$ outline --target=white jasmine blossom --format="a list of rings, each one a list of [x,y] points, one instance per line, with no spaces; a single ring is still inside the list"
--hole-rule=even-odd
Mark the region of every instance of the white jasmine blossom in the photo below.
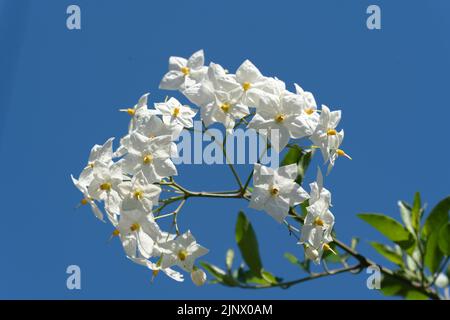
[[[204,53],[202,49],[196,52],[188,59],[173,56],[169,58],[169,71],[164,76],[159,86],[160,89],[175,90],[183,89],[193,85],[201,81],[205,76],[208,68],[204,66]]]
[[[282,222],[288,214],[289,208],[302,202],[309,198],[309,196],[304,189],[295,182],[298,173],[296,164],[287,165],[274,170],[260,164],[255,164],[253,176],[254,188],[249,206],[257,210],[265,211],[279,222]]]
[[[164,254],[162,259],[161,266],[163,268],[167,268],[176,265],[188,272],[192,271],[196,259],[206,254],[209,250],[203,247],[196,242],[190,231],[188,231],[177,238],[166,243],[160,244],[164,248],[170,250],[170,254]]]

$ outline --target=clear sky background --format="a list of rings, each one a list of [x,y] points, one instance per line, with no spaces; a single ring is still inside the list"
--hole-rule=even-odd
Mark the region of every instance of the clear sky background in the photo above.
[[[97,0],[22,1],[0,0],[0,159],[1,167],[0,298],[136,298],[140,299],[227,298],[241,299],[266,298],[283,299],[340,298],[373,299],[384,298],[380,293],[366,289],[367,274],[347,274],[306,283],[287,290],[278,289],[250,291],[213,285],[196,288],[190,281],[180,284],[160,275],[151,285],[151,272],[127,260],[118,241],[107,242],[113,228],[94,219],[88,208],[73,210],[81,195],[70,182],[70,174],[80,172],[93,145],[113,136],[119,137],[126,132],[128,117],[116,109],[133,105],[141,94],[150,90],[152,101],[160,101],[170,92],[156,90],[166,69],[169,55],[187,56],[201,48],[205,50],[207,61],[219,62],[233,71],[248,57],[266,74],[282,78],[292,89],[295,81],[314,94],[318,102],[343,111],[341,126],[346,132],[344,147],[354,160],[341,159],[324,184],[332,191],[338,236],[348,243],[353,235],[363,238],[359,250],[378,261],[384,261],[366,242],[372,240],[384,241],[376,232],[356,217],[359,212],[384,212],[398,219],[397,199],[411,200],[415,191],[420,191],[430,207],[449,193],[449,127],[450,111],[448,103],[450,64],[450,3],[446,1],[206,1],[127,1]],[[179,221],[183,231],[190,228],[199,241],[211,250],[204,260],[223,266],[226,249],[235,247],[234,226],[238,210],[243,207],[256,228],[265,268],[286,279],[301,277],[299,271],[282,257],[285,252],[304,254],[284,228],[264,213],[245,209],[247,203],[233,200],[192,199],[181,213]],[[227,166],[179,166],[180,181],[192,189],[227,189],[234,185]],[[71,4],[80,5],[82,15],[82,30],[70,32],[66,27],[66,7]],[[66,287],[66,267],[72,264],[80,265],[82,273],[82,290],[69,291]],[[382,9],[382,29],[373,31],[366,29],[366,7],[377,3]],[[251,166],[239,166],[239,172],[246,175]],[[307,183],[316,176],[314,167],[309,173]]]

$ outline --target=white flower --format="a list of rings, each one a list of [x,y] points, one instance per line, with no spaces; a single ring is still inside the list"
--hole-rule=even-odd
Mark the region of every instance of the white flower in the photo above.
[[[89,196],[93,199],[105,201],[105,209],[113,215],[117,215],[120,214],[121,198],[118,192],[118,186],[124,179],[119,162],[109,166],[97,161],[94,166],[93,173],[93,179],[88,187]]]
[[[317,257],[310,259],[317,263],[320,259],[324,250],[332,250],[328,244],[332,241],[331,233],[333,228],[335,219],[329,208],[331,204],[331,194],[327,189],[323,188],[323,177],[319,168],[316,181],[310,184],[311,192],[310,194],[309,205],[306,209],[307,213],[304,223],[301,229],[301,235],[298,244],[305,244],[305,253],[307,257],[312,256],[317,252]]]
[[[341,110],[331,112],[327,106],[323,105],[320,116],[319,122],[313,134],[310,138],[315,145],[320,148],[322,154],[326,163],[330,157],[330,150],[338,150],[341,143],[344,135],[344,131],[342,130],[338,132],[336,129],[339,123],[341,116]]]
[[[331,206],[331,195],[330,191],[323,187],[323,176],[321,171],[318,167],[316,181],[310,183],[310,187],[311,191],[310,192],[309,205],[313,205],[316,201],[322,200],[330,206]]]
[[[171,146],[171,135],[161,136],[153,138],[148,138],[138,133],[133,133],[130,137],[130,145],[127,149],[127,153],[121,161],[123,169],[126,173],[133,175],[140,171],[142,171],[149,183],[160,181],[163,178],[177,175],[177,170],[170,158]]]
[[[169,241],[160,245],[164,248],[170,250],[170,254],[164,254],[162,258],[161,266],[163,269],[176,265],[188,272],[192,271],[196,259],[206,254],[209,250],[203,247],[196,242],[190,231],[187,232],[173,240]]]
[[[306,243],[315,248],[321,248],[324,243],[332,242],[331,233],[334,223],[334,217],[330,210],[328,209],[329,207],[325,200],[321,199],[322,200],[317,201],[312,205],[307,207],[307,214],[305,219],[304,224],[301,229],[301,236],[299,242],[301,244]]]
[[[316,128],[319,121],[320,116],[317,110],[317,105],[313,95],[309,92],[303,90],[298,84],[294,84],[296,90],[296,94],[300,96],[304,102],[304,107],[300,116],[302,118],[302,122],[304,123],[306,128],[307,128],[305,132],[307,137],[313,134]]]
[[[236,80],[242,87],[241,92],[241,102],[248,106],[257,107],[259,102],[259,98],[265,93],[275,94],[282,91],[285,89],[284,85],[281,81],[270,78],[263,76],[253,63],[249,60],[245,60],[239,67],[236,72],[235,76]]]
[[[193,283],[197,286],[201,286],[205,284],[207,277],[205,272],[201,269],[196,269],[191,272],[191,279]]]
[[[282,222],[288,214],[289,208],[306,200],[309,196],[304,189],[295,182],[298,173],[296,164],[287,165],[274,170],[270,168],[259,164],[255,164],[253,177],[254,187],[249,207],[259,210],[263,210],[270,214],[277,222]]]
[[[167,124],[162,121],[159,116],[153,116],[141,121],[139,121],[135,129],[132,133],[125,135],[120,141],[120,145],[115,154],[116,157],[121,157],[126,154],[127,150],[128,149],[132,148],[130,137],[135,132],[140,134],[148,138],[154,138],[160,136],[165,136],[170,135],[172,140],[170,147],[170,153],[171,157],[175,157],[178,155],[177,150],[177,146],[173,141],[176,141],[179,137],[183,127],[179,125]]]
[[[239,97],[236,92],[226,92],[216,91],[215,94],[215,99],[210,103],[201,109],[202,117],[203,121],[204,120],[206,127],[215,122],[218,122],[223,124],[227,131],[227,132],[231,134],[235,125],[235,120],[240,119],[244,117],[250,113],[247,106],[238,103]]]
[[[215,93],[220,92],[233,93],[233,97],[240,97],[241,93],[241,85],[235,80],[234,76],[227,73],[223,67],[215,63],[210,63],[205,80],[182,91],[185,96],[193,103],[201,107],[203,107],[215,101]]]
[[[164,123],[172,125],[181,125],[182,127],[189,128],[193,127],[193,122],[192,118],[196,115],[196,111],[187,106],[183,106],[178,100],[174,98],[170,98],[167,102],[159,103],[155,104],[155,108],[161,112],[163,121]]]
[[[181,57],[175,57],[173,56],[169,58],[169,72],[165,74],[159,85],[159,89],[176,90],[181,90],[188,87],[193,85],[199,82],[204,78],[208,68],[204,66],[204,53],[202,49],[196,52],[187,60]]]
[[[157,264],[159,263],[154,263],[149,260],[144,258],[128,257],[129,259],[135,263],[146,267],[152,270],[153,276],[153,278],[157,276],[159,273],[161,271],[174,280],[179,282],[183,282],[184,280],[183,275],[180,273],[170,268],[161,268],[161,266]]]
[[[119,111],[126,112],[131,116],[131,120],[129,126],[129,132],[130,132],[136,127],[137,123],[143,119],[144,119],[160,113],[156,110],[152,110],[148,109],[147,104],[149,93],[146,93],[140,97],[137,103],[132,108],[120,109],[119,110]]]
[[[313,262],[317,264],[320,263],[321,253],[316,249],[310,246],[308,246],[306,245],[304,250],[306,258],[313,261]]]
[[[122,208],[124,210],[133,210],[142,208],[144,210],[150,212],[153,206],[157,205],[158,203],[159,196],[161,192],[161,188],[153,184],[149,184],[142,171],[140,171],[135,175],[134,175],[131,181],[126,181],[121,183],[118,187],[120,192],[123,197]]]
[[[71,178],[75,186],[81,191],[83,195],[83,199],[81,200],[81,204],[84,205],[89,204],[91,208],[94,215],[100,220],[104,222],[103,214],[95,202],[89,195],[87,187],[81,183],[71,175]]]
[[[263,134],[270,134],[271,143],[275,150],[279,152],[288,144],[289,138],[297,139],[307,136],[309,132],[308,127],[300,115],[302,114],[305,105],[303,99],[298,95],[286,91],[278,97],[278,95],[266,94],[260,98],[258,109],[256,114],[251,121],[248,126],[257,130],[266,129],[259,132]]]
[[[129,257],[143,257],[147,259],[151,257],[161,255],[161,249],[158,245],[157,240],[160,237],[161,231],[159,227],[154,220],[151,213],[150,214],[142,210],[135,210],[123,211],[121,215],[116,229],[121,237],[121,240],[127,239],[130,241],[126,247],[124,246],[126,252]]]
[[[329,163],[327,171],[327,174],[329,174],[332,168],[333,168],[338,157],[345,157],[349,159],[349,160],[353,160],[352,159],[344,150],[337,148],[338,149],[330,148],[329,151]],[[342,131],[337,137],[338,141],[337,143],[338,145],[342,144],[342,141],[344,137],[344,132]]]
[[[113,159],[112,161],[113,153],[112,146],[114,138],[110,138],[102,145],[97,144],[93,146],[90,153],[87,166],[83,170],[80,175],[78,181],[79,184],[86,187],[90,184],[93,178],[93,170],[96,162],[99,162],[109,166],[113,164]]]

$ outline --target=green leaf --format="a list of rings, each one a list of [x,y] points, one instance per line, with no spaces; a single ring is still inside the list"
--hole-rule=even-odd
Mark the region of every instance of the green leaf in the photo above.
[[[310,273],[310,264],[311,260],[300,261],[299,259],[292,254],[288,252],[287,251],[284,255],[285,258],[291,263],[298,266],[308,273]]]
[[[256,276],[260,277],[261,275],[262,263],[260,258],[258,244],[257,240],[256,235],[251,224],[245,215],[242,211],[240,211],[237,220],[235,234],[237,243],[240,250],[242,256],[245,262],[253,273]]]
[[[226,272],[218,267],[216,266],[203,261],[200,263],[205,270],[206,270],[219,281],[222,282],[223,278],[226,274]]]
[[[301,185],[304,177],[311,161],[313,155],[313,151],[309,151],[309,152],[304,153],[301,157],[298,163],[298,176],[296,180],[295,181],[300,185]]]
[[[292,264],[296,265],[300,265],[300,262],[297,257],[296,257],[292,254],[288,252],[287,251],[284,255],[285,258]]]
[[[200,263],[204,269],[210,273],[211,275],[215,277],[215,282],[218,282],[224,285],[233,287],[237,285],[239,283],[232,276],[228,274],[223,270],[216,266],[203,261]]]
[[[419,230],[421,217],[423,211],[422,208],[420,194],[421,193],[417,192],[415,194],[413,205],[411,212],[411,218],[412,226],[416,233]]]
[[[228,270],[231,270],[232,268],[232,266],[234,258],[234,251],[232,249],[228,249],[227,253],[226,254],[226,265]]]
[[[443,255],[438,246],[439,233],[436,229],[436,231],[432,233],[428,237],[426,241],[425,250],[425,254],[424,258],[425,266],[428,267],[431,273],[434,274],[437,270],[443,257]]]
[[[310,163],[313,155],[313,151],[304,151],[301,147],[297,145],[292,145],[281,163],[281,167],[282,166],[293,164],[297,164],[298,171],[298,175],[296,181],[300,186]]]
[[[401,255],[400,255],[392,249],[380,243],[374,242],[370,242],[370,245],[380,254],[388,260],[400,266],[404,266],[403,260]]]
[[[381,233],[390,240],[399,245],[403,249],[412,252],[415,243],[414,236],[402,225],[399,222],[388,216],[380,214],[366,213],[358,214],[358,217],[367,222]]]
[[[406,203],[403,201],[399,201],[398,203],[402,220],[404,223],[406,228],[412,233],[414,233],[414,229],[412,223],[411,216],[411,212],[412,208]]]
[[[432,232],[434,230],[440,230],[441,226],[448,222],[448,217],[450,209],[450,196],[440,201],[432,210],[426,220],[422,229],[422,235],[427,238]]]
[[[300,158],[302,155],[302,149],[297,145],[295,145],[290,148],[289,149],[281,163],[281,166],[289,165],[294,163],[297,164],[300,159]]]
[[[450,223],[448,222],[443,226],[442,226],[439,232],[438,240],[439,248],[445,256],[450,256]]]
[[[264,270],[263,272],[262,270],[262,278],[271,284],[275,284],[278,283],[277,279],[269,272]]]
[[[393,296],[395,295],[404,297],[411,300],[418,300],[429,299],[426,295],[422,293],[406,282],[404,282],[394,277],[388,275],[384,275],[381,284],[381,290],[384,295],[389,296]]]

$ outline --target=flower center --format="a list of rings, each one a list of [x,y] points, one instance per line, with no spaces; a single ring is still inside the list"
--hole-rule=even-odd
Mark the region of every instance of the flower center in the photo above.
[[[271,195],[275,197],[276,196],[278,196],[279,192],[279,188],[275,186],[272,186],[269,191]]]
[[[320,217],[316,217],[314,221],[314,224],[317,226],[322,226],[320,227],[324,226],[324,222]]]
[[[326,251],[330,251],[334,254],[336,255],[336,253],[331,247],[331,246],[326,243],[324,243],[323,246],[323,250]]]
[[[242,85],[244,91],[245,91],[249,90],[251,86],[250,82],[244,82]]]
[[[220,108],[223,112],[227,113],[229,112],[231,107],[230,103],[224,102],[226,103],[221,104]]]
[[[187,256],[188,256],[188,252],[184,249],[183,249],[179,251],[178,254],[178,258],[182,261],[186,260]]]
[[[135,190],[133,195],[135,199],[140,200],[144,197],[144,192],[142,190],[136,189],[138,190]]]
[[[130,230],[134,232],[134,231],[138,231],[140,228],[140,227],[139,223],[134,223],[130,226]]]
[[[130,116],[134,116],[135,114],[135,110],[131,108],[129,108],[128,107],[127,112]]]
[[[277,114],[274,119],[275,119],[276,122],[279,123],[283,122],[285,120],[286,116],[283,114]]]
[[[111,183],[107,182],[106,183],[102,183],[100,186],[100,189],[104,191],[110,191],[112,186]]]
[[[329,136],[333,136],[337,134],[337,131],[334,129],[328,129],[327,131],[327,135]]]
[[[89,202],[88,201],[86,198],[83,198],[80,203],[82,204],[80,205],[85,205]]]
[[[153,159],[153,156],[150,154],[148,154],[144,156],[143,159],[143,163],[147,165],[151,163],[152,163]]]
[[[176,117],[178,116],[180,112],[180,108],[179,107],[175,107],[172,113],[173,116]]]
[[[310,115],[314,113],[314,109],[312,108],[308,108],[303,111],[308,115]]]
[[[190,68],[188,67],[183,67],[180,69],[181,71],[184,75],[185,76],[189,75],[190,73]]]

